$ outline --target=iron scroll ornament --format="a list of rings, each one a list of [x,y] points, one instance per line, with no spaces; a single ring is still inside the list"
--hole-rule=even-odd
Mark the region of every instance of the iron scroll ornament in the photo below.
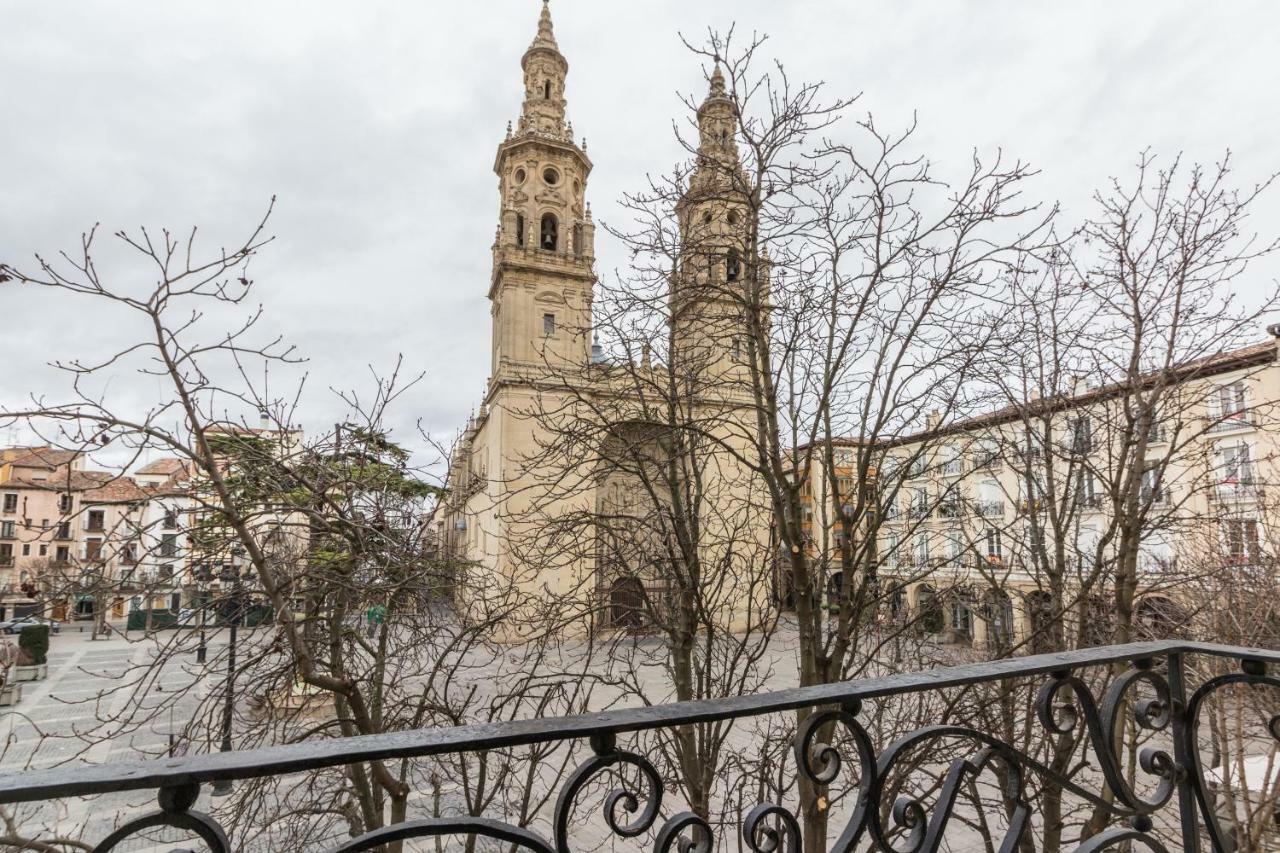
[[[1067,672],[1054,672],[1037,693],[1037,714],[1044,728],[1055,735],[1073,732],[1083,720],[1092,750],[1115,797],[1114,802],[1062,775],[1002,740],[967,726],[943,725],[922,727],[893,742],[877,759],[870,737],[857,718],[858,702],[811,714],[797,732],[793,743],[799,771],[819,787],[835,782],[843,767],[843,757],[834,745],[819,741],[819,734],[839,724],[851,737],[860,767],[852,815],[830,849],[835,853],[851,853],[865,834],[882,853],[933,853],[938,850],[964,783],[999,762],[1007,779],[1005,795],[1013,807],[1000,850],[1014,850],[1030,824],[1031,808],[1024,795],[1024,773],[1029,770],[1131,825],[1087,839],[1081,850],[1102,850],[1119,843],[1137,840],[1156,851],[1164,849],[1148,835],[1150,814],[1169,802],[1181,770],[1164,750],[1145,748],[1138,753],[1141,770],[1159,781],[1157,791],[1149,798],[1142,797],[1126,782],[1113,749],[1128,707],[1139,729],[1161,732],[1170,724],[1172,703],[1169,682],[1142,659],[1111,683],[1100,706],[1086,683]],[[895,767],[915,749],[931,741],[970,740],[979,747],[972,755],[952,761],[932,812],[911,796],[898,796],[887,811],[894,828],[884,826],[881,806],[889,792],[884,789]],[[1149,685],[1155,697],[1135,701],[1130,693],[1140,685]]]

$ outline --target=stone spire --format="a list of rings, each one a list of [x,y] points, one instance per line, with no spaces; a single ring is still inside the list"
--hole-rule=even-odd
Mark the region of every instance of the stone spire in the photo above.
[[[718,61],[710,78],[709,92],[698,110],[698,118],[700,134],[700,153],[713,156],[728,154],[732,161],[737,162],[737,149],[736,138],[737,126],[735,105],[726,90],[725,79]]]
[[[554,38],[553,27],[549,6],[549,0],[543,0],[538,26],[538,30],[534,40],[531,44],[529,50],[541,48],[558,52],[558,47]]]
[[[699,145],[694,171],[690,178],[689,191],[695,195],[721,192],[732,183],[732,179],[741,169],[737,140],[738,126],[736,104],[727,92],[725,78],[718,61],[710,77],[708,94],[698,109]]]
[[[561,137],[566,137],[565,114],[566,102],[564,96],[568,64],[558,47],[554,35],[548,0],[543,0],[537,33],[522,59],[522,68],[524,72],[525,96],[519,127],[520,133],[535,132]]]

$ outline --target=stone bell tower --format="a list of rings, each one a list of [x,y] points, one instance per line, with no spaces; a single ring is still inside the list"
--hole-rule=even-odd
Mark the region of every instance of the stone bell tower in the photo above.
[[[494,169],[499,178],[500,219],[493,250],[493,267],[489,296],[492,303],[492,375],[496,379],[541,368],[568,369],[584,367],[589,357],[595,228],[584,195],[592,163],[574,139],[572,125],[566,122],[565,81],[569,67],[555,40],[549,6],[544,0],[536,36],[522,58],[524,102],[515,130],[508,124],[507,136],[498,149]]]
[[[726,91],[723,75],[718,64],[711,75],[709,93],[698,110],[699,148],[687,186],[676,207],[681,240],[678,272],[672,280],[669,298],[675,357],[679,362],[678,372],[703,388],[739,384],[746,375],[743,365],[746,357],[745,319],[750,306],[762,306],[767,295],[767,269],[751,255],[749,181],[742,168],[738,147],[736,107]]]

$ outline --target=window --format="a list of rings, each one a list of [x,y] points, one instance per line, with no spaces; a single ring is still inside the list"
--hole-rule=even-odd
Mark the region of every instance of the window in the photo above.
[[[741,268],[740,256],[736,249],[731,249],[727,255],[726,264],[726,273],[727,281],[731,282],[736,281],[740,278]]]
[[[1002,558],[1001,530],[994,528],[988,528],[985,535],[986,549],[986,554],[989,560],[997,562]]]
[[[0,538],[9,539],[15,538],[16,536],[15,521],[4,521],[0,523]]]
[[[73,507],[73,497],[69,494],[63,494],[59,496],[59,511],[63,513],[67,513],[71,511]]]
[[[739,221],[739,217],[738,213],[734,210],[729,210],[727,214],[727,218],[728,224],[732,226],[737,225]]]
[[[1243,419],[1246,408],[1245,389],[1243,382],[1236,382],[1229,385],[1222,386],[1217,389],[1218,405],[1221,414],[1224,419]]]
[[[60,539],[71,539],[70,522],[68,521],[63,521],[58,524],[55,534],[55,538]]]
[[[66,564],[70,561],[69,546],[57,546],[55,553],[55,562],[62,564]]]
[[[1243,441],[1238,444],[1219,447],[1219,453],[1221,457],[1222,481],[1224,485],[1235,486],[1248,486],[1253,484],[1253,472],[1250,456],[1250,446]]]
[[[103,541],[100,539],[90,539],[86,541],[85,556],[86,560],[97,560],[101,558]]]
[[[544,313],[542,319],[543,331],[543,335],[548,337],[553,336],[556,332],[556,319],[554,313]]]
[[[523,214],[517,214],[515,227],[516,231],[516,244],[519,248],[525,246],[525,218]]]
[[[540,240],[540,246],[543,250],[556,251],[558,244],[558,226],[556,218],[553,214],[549,213],[543,215],[541,219]]]
[[[1155,444],[1165,442],[1165,429],[1164,425],[1160,419],[1158,413],[1152,412],[1146,440],[1150,444]]]
[[[1162,483],[1163,472],[1159,461],[1148,461],[1143,470],[1140,496],[1142,501],[1154,504],[1161,504],[1167,502],[1168,494]]]
[[[910,505],[910,513],[913,518],[922,518],[928,515],[929,509],[929,503],[927,491],[923,486],[912,489]]]
[[[43,557],[47,556],[48,550],[48,545],[43,543],[39,545],[39,556]]]
[[[1259,555],[1259,546],[1258,523],[1254,520],[1229,520],[1224,522],[1224,543],[1227,557],[1230,562],[1236,564],[1249,564],[1257,562]]]
[[[1082,472],[1079,487],[1079,500],[1082,506],[1097,508],[1100,504],[1100,497],[1098,481],[1090,472]]]
[[[550,100],[552,91],[552,85],[549,80],[544,82],[543,90],[543,94],[544,100]]]
[[[7,543],[0,543],[0,565],[9,566],[13,564],[13,548],[11,544]]]
[[[963,473],[963,460],[959,446],[952,445],[944,448],[942,452],[943,458],[942,472],[946,475],[958,475]]]
[[[543,171],[543,181],[549,186],[553,186],[559,183],[560,177],[558,172],[554,168],[548,167]]]
[[[737,362],[741,361],[742,355],[741,340],[738,336],[734,336],[731,341],[731,357],[733,361]]]
[[[515,184],[519,185],[523,184],[526,179],[526,171],[522,168],[517,168],[513,175]]]
[[[125,544],[122,550],[122,558],[124,562],[131,563],[137,563],[137,547],[135,543],[130,542]]]
[[[178,525],[178,515],[176,510],[170,508],[165,510],[163,524],[164,529],[170,530],[177,529]]]
[[[1071,436],[1071,451],[1078,454],[1088,453],[1093,449],[1092,440],[1092,427],[1091,420],[1087,415],[1069,420]]]
[[[160,579],[164,581],[171,581],[174,577],[174,566],[171,564],[164,564],[160,566],[159,573]]]
[[[101,531],[105,529],[105,510],[92,510],[88,513],[87,520],[86,529],[90,531]]]
[[[981,469],[991,467],[995,467],[999,464],[1000,450],[999,440],[993,439],[980,439],[977,444],[974,454],[974,469]]]
[[[918,566],[927,564],[930,558],[930,548],[929,535],[926,533],[920,533],[916,536],[915,549],[915,561]]]
[[[886,536],[884,557],[886,565],[890,567],[896,567],[899,559],[899,537],[897,533],[891,533]]]
[[[176,534],[169,533],[163,535],[160,545],[160,555],[163,557],[174,557],[177,553],[177,538]]]
[[[31,548],[30,544],[25,544],[25,542],[22,546],[22,556],[29,556],[31,552]]]
[[[3,497],[3,512],[8,513],[13,513],[17,511],[18,503],[18,493],[5,493]]]

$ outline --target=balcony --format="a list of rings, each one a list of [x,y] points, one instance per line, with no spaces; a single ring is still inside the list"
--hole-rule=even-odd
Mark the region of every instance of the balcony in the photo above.
[[[1214,434],[1239,430],[1252,429],[1255,425],[1254,419],[1248,410],[1242,410],[1223,415],[1219,418],[1209,418],[1208,433]]]
[[[1280,652],[1177,641],[1161,641],[1014,658],[756,695],[621,709],[575,716],[415,730],[186,757],[10,772],[0,776],[0,804],[45,803],[129,791],[156,790],[159,809],[143,815],[124,814],[98,849],[112,849],[125,840],[140,843],[157,827],[171,826],[199,836],[211,851],[231,851],[229,834],[214,815],[192,809],[203,787],[219,781],[285,777],[305,771],[365,766],[374,761],[447,760],[470,753],[534,745],[559,748],[572,771],[557,785],[558,793],[531,821],[514,824],[486,814],[409,818],[318,849],[367,852],[401,840],[436,838],[452,849],[474,835],[494,843],[477,848],[519,847],[537,853],[590,849],[795,851],[801,849],[801,807],[827,808],[826,785],[849,792],[839,821],[832,819],[827,844],[805,845],[805,849],[934,850],[948,831],[962,831],[973,801],[963,798],[966,787],[1000,771],[1006,806],[997,799],[982,807],[1000,815],[991,847],[1018,849],[1022,840],[1036,845],[1042,779],[1065,784],[1103,818],[1095,832],[1070,850],[1233,850],[1215,813],[1213,747],[1206,731],[1214,706],[1243,685],[1266,707],[1277,699],[1268,669],[1280,663]],[[750,725],[787,718],[799,707],[814,710],[792,739],[800,774],[822,792],[820,802],[801,802],[793,788],[778,802],[745,801],[713,826],[684,806],[668,765],[656,750],[642,750],[635,733],[669,736],[679,727],[714,721]],[[968,717],[928,722],[902,736],[883,737],[869,708],[910,707],[937,691],[1013,684],[1033,697],[1031,723],[1044,738],[1077,737],[1096,772],[1067,781],[1013,744],[1005,742]],[[1117,673],[1104,690],[1095,678],[1113,666]],[[519,799],[522,784],[514,780],[502,797]],[[1130,748],[1139,749],[1140,759],[1130,772]],[[1192,677],[1210,663],[1212,676]],[[934,789],[926,799],[911,792]]]
[[[985,518],[998,517],[1003,517],[1005,510],[1004,502],[1000,500],[980,500],[976,502],[976,511],[978,515]]]
[[[959,501],[953,500],[940,502],[937,508],[937,516],[942,519],[958,519],[964,517],[963,506]]]

